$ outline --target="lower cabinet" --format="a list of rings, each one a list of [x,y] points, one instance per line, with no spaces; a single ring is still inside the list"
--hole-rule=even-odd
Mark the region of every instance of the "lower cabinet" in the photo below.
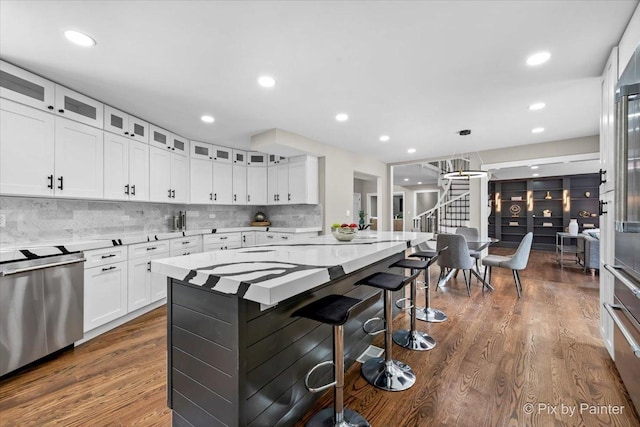
[[[127,263],[124,261],[85,269],[84,276],[84,333],[127,314],[127,296],[128,292],[127,281]]]
[[[134,311],[160,299],[166,297],[166,277],[158,274],[151,272],[151,261],[155,259],[165,258],[170,256],[169,247],[169,241],[151,242],[131,245],[129,251],[129,259],[128,264],[129,268],[128,281],[128,312]]]
[[[244,247],[254,246],[256,243],[256,232],[254,231],[250,231],[248,232],[242,232],[242,239],[241,246]]]
[[[209,252],[219,250],[234,249],[239,248],[243,246],[241,242],[241,233],[224,233],[222,234],[209,234],[203,236],[203,252]]]

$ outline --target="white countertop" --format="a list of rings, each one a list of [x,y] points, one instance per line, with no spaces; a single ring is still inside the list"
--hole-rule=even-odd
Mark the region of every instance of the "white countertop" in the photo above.
[[[330,235],[297,239],[291,243],[283,242],[246,248],[202,253],[151,261],[151,271],[191,284],[224,293],[237,294],[246,299],[269,306],[326,283],[343,275],[350,273],[424,242],[432,237],[431,233],[365,231],[360,233],[352,242],[340,242]]]
[[[0,262],[14,261],[62,254],[70,252],[75,252],[106,248],[114,246],[125,245],[190,236],[197,235],[255,231],[283,232],[292,233],[319,232],[322,227],[236,227],[232,228],[188,230],[184,232],[178,231],[146,234],[140,233],[124,235],[112,238],[108,237],[83,240],[59,241],[52,241],[6,245],[0,246]]]

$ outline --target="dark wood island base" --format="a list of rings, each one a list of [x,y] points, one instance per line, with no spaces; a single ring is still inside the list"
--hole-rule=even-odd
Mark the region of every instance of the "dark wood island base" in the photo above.
[[[374,339],[362,331],[362,323],[370,317],[382,316],[383,305],[379,290],[364,286],[354,286],[359,280],[377,271],[388,271],[388,266],[405,255],[401,252],[347,275],[343,275],[323,285],[285,300],[273,307],[262,311],[260,304],[234,295],[221,293],[173,279],[168,279],[168,404],[173,410],[172,426],[214,427],[221,426],[291,426],[304,415],[320,395],[307,392],[303,381],[309,369],[319,362],[332,359],[332,327],[308,319],[291,317],[291,313],[310,302],[330,294],[340,294],[362,299],[374,298],[376,302],[345,325],[345,365],[347,369]],[[313,379],[314,384],[323,384],[332,380],[332,369],[328,367],[321,378]]]

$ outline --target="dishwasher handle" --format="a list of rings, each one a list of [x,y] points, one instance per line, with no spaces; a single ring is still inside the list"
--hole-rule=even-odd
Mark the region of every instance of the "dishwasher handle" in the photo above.
[[[638,358],[640,358],[640,347],[626,327],[619,318],[617,314],[613,310],[620,310],[623,308],[618,305],[612,305],[608,303],[603,303],[604,307],[626,340],[632,351],[634,355]]]
[[[75,259],[76,260],[65,261],[54,263],[35,266],[5,271],[0,272],[0,276],[6,276],[32,271],[48,268],[61,266],[83,262],[87,261],[85,258]]]
[[[633,284],[630,280],[626,278],[618,271],[621,267],[615,265],[605,264],[604,266],[606,270],[607,270],[617,279],[623,284],[629,288],[636,298],[640,299],[640,288]]]

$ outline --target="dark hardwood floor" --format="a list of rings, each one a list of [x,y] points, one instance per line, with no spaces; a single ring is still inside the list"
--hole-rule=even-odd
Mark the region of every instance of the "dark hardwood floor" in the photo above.
[[[523,298],[518,300],[510,271],[495,269],[493,281],[497,291],[483,293],[474,280],[471,299],[467,295],[461,275],[433,296],[433,306],[444,310],[451,320],[440,324],[419,323],[419,329],[430,333],[437,341],[437,346],[429,352],[413,352],[394,346],[394,357],[412,365],[417,375],[416,385],[405,392],[391,393],[372,388],[361,376],[357,362],[346,374],[346,405],[361,413],[376,427],[448,425],[471,426],[640,426],[638,417],[600,338],[598,280],[580,270],[567,268],[563,272],[556,266],[551,253],[533,252],[527,269],[522,272]],[[166,405],[166,341],[166,310],[161,308],[44,363],[31,367],[0,381],[0,425],[5,426],[170,426],[172,417]],[[332,392],[328,392],[298,425],[303,426],[313,413],[332,403]],[[394,319],[394,327],[406,327],[408,323],[405,313]],[[494,253],[510,252],[497,248]],[[382,336],[375,342],[382,347]],[[612,405],[604,412],[601,405]],[[622,407],[615,415],[611,409]]]

